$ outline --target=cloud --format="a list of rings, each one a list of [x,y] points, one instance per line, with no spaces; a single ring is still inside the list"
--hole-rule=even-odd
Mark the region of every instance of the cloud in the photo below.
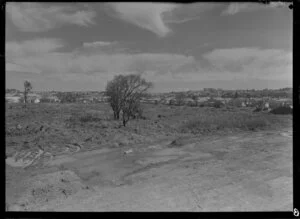
[[[270,1],[269,6],[275,8],[280,8],[288,6],[290,4],[292,4],[292,2],[283,2],[277,1],[279,2],[271,2]]]
[[[180,54],[164,53],[144,53],[140,52],[136,53],[112,51],[114,52],[107,52],[101,48],[96,49],[91,52],[82,46],[70,52],[61,52],[57,50],[63,46],[63,42],[57,39],[34,39],[42,45],[38,50],[34,50],[34,41],[12,42],[7,42],[6,67],[7,75],[11,72],[29,72],[37,74],[47,78],[53,78],[64,81],[76,81],[85,76],[87,81],[94,83],[97,81],[105,84],[107,80],[111,80],[113,76],[119,74],[142,73],[145,78],[154,82],[178,82],[183,81],[188,82],[222,80],[245,79],[256,79],[292,81],[292,52],[277,49],[241,48],[215,49],[204,54],[198,60],[193,56],[188,56]]]
[[[101,41],[97,41],[95,42],[85,42],[83,43],[83,47],[87,47],[89,48],[94,47],[109,46],[117,43],[115,42],[107,42]]]
[[[17,64],[13,63],[6,63],[6,71],[16,72],[20,72],[31,73],[37,74],[39,73],[38,69],[33,68],[22,65]]]
[[[150,71],[154,72],[158,75],[176,72],[177,69],[186,64],[195,62],[195,60],[193,56],[187,56],[179,54],[157,53],[142,53],[140,54],[136,54],[133,61],[130,64],[127,69],[130,71],[137,72],[145,72]]]
[[[179,4],[179,6],[175,8],[169,13],[167,13],[163,14],[163,19],[165,23],[174,23],[179,24],[187,22],[193,20],[197,19],[201,19],[201,17],[204,13],[212,10],[216,8],[221,6],[221,4],[213,3],[206,3],[201,3],[183,4]]]
[[[252,77],[268,79],[272,78],[285,79],[290,78],[292,74],[292,53],[284,50],[274,49],[246,48],[232,48],[230,49],[216,49],[210,52],[203,55],[203,58],[209,62],[211,67],[210,70],[212,72],[230,72],[232,75],[245,77],[245,75],[248,77]]]
[[[170,12],[179,6],[179,4],[159,3],[152,3],[110,3],[109,5],[115,12],[117,17],[127,22],[150,31],[156,34],[161,37],[164,37],[171,32],[171,29],[167,26],[163,20],[163,14]]]
[[[154,33],[160,37],[164,37],[173,32],[167,24],[179,24],[187,22],[193,20],[201,18],[201,14],[214,8],[220,6],[220,4],[210,3],[199,3],[187,4],[165,3],[147,3],[110,3],[108,4],[115,14],[114,16],[127,22],[137,26],[148,30]],[[110,13],[111,16],[114,13]]]
[[[182,65],[189,63],[194,62],[194,58],[191,56],[187,56],[178,54],[162,53],[138,53],[118,52],[117,47],[115,51],[107,51],[100,49],[91,51],[82,46],[70,52],[60,52],[56,49],[63,47],[63,42],[57,39],[35,39],[35,40],[19,42],[7,42],[6,47],[6,55],[7,71],[16,71],[16,64],[18,67],[18,71],[21,72],[22,68],[27,69],[34,69],[35,72],[46,75],[52,74],[56,75],[73,74],[93,75],[100,74],[118,74],[126,72],[130,73],[139,72],[153,71],[157,74],[163,74],[170,71],[174,71]],[[90,45],[102,45],[103,43],[93,43]]]
[[[82,26],[87,26],[93,24],[93,20],[96,15],[94,11],[88,10],[84,10],[76,11],[76,8],[64,5],[54,6],[49,3],[12,3],[10,2],[6,4],[6,9],[7,13],[15,26],[19,28],[19,30],[26,32],[40,32],[47,31],[54,28],[69,24],[77,25]]]
[[[62,40],[53,38],[37,38],[39,39],[28,40],[20,42],[13,41],[9,42],[6,42],[6,56],[10,58],[37,55],[54,51],[58,49],[63,47],[64,45]]]
[[[242,11],[250,11],[252,10],[254,6],[252,2],[252,4],[246,3],[230,3],[228,7],[224,10],[222,11],[221,15],[233,15]]]
[[[289,3],[285,2],[270,2],[269,4],[255,3],[229,3],[228,7],[221,12],[221,15],[233,15],[242,12],[249,12],[257,10],[275,8],[281,8],[289,5]]]

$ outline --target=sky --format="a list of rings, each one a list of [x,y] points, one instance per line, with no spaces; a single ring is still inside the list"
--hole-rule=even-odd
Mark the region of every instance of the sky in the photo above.
[[[35,91],[104,91],[108,81],[112,80],[114,76],[121,74],[141,74],[146,80],[151,81],[154,85],[151,92],[163,92],[193,90],[200,90],[204,88],[243,89],[274,89],[288,87],[292,87],[292,61],[293,13],[285,3],[278,2],[267,5],[256,3],[198,3],[186,4],[141,2],[131,3],[54,3],[21,3],[7,2],[6,7],[6,38],[5,52],[6,88],[15,88],[22,91],[24,80],[30,81]]]

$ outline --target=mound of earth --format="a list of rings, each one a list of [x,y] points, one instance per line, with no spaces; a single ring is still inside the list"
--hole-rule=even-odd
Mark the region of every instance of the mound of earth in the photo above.
[[[52,173],[44,174],[33,177],[29,179],[24,182],[25,190],[23,194],[19,200],[15,203],[8,206],[8,211],[18,211],[36,209],[49,203],[65,199],[70,196],[84,189],[88,189],[90,188],[80,182],[80,178],[73,172],[68,170],[66,171],[61,171]]]
[[[285,106],[282,106],[278,107],[270,111],[270,113],[275,114],[291,114],[293,113],[293,109],[289,107]]]
[[[40,149],[35,149],[37,150],[32,150],[17,152],[11,157],[7,157],[6,160],[6,164],[7,164],[13,167],[21,167],[25,168],[25,167],[29,166],[39,159],[44,152],[44,151]]]

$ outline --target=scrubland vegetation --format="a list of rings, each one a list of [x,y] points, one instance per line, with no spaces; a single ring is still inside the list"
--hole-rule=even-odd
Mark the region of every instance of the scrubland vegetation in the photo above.
[[[265,112],[253,113],[251,108],[234,108],[229,111],[225,108],[203,107],[175,106],[147,104],[142,104],[144,118],[129,121],[126,127],[123,126],[121,120],[114,120],[112,111],[109,105],[104,103],[96,104],[50,104],[42,103],[40,104],[30,104],[24,109],[22,104],[6,104],[6,139],[7,153],[27,147],[41,147],[52,152],[62,150],[66,144],[71,144],[75,142],[82,144],[86,148],[97,148],[107,146],[112,147],[146,143],[165,138],[171,138],[175,136],[186,135],[192,136],[199,135],[229,133],[243,131],[255,131],[263,129],[274,129],[286,126],[291,126],[292,122],[292,115],[275,115]]]

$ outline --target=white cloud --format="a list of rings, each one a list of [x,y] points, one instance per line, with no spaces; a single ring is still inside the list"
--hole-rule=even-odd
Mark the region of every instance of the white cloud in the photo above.
[[[280,8],[288,6],[290,4],[292,4],[292,2],[282,2],[278,1],[278,2],[273,1],[275,2],[270,2],[269,6],[273,7],[274,8]]]
[[[119,18],[129,23],[131,23],[137,26],[148,30],[156,34],[161,37],[165,36],[171,32],[171,29],[167,26],[163,20],[163,13],[170,12],[179,6],[179,4],[159,3],[146,3],[113,3],[109,4],[117,14]]]
[[[109,42],[101,41],[97,41],[95,42],[85,42],[83,43],[83,47],[87,47],[89,48],[94,47],[109,46],[117,43],[115,42]]]
[[[20,42],[13,41],[9,42],[6,42],[6,56],[10,58],[17,57],[36,55],[51,52],[56,50],[64,46],[62,41],[60,39],[50,38],[37,38],[39,39],[28,40]]]
[[[75,8],[64,5],[54,6],[49,3],[12,3],[10,2],[6,4],[6,10],[14,25],[22,31],[27,32],[40,32],[45,31],[68,24],[72,24],[82,26],[87,26],[93,23],[93,19],[96,15],[93,11],[89,10],[83,10],[77,12]]]
[[[16,72],[20,72],[33,73],[37,74],[39,73],[38,69],[33,68],[22,65],[17,64],[13,63],[6,63],[6,67],[5,65],[6,71]]]
[[[20,42],[7,42],[6,47],[6,59],[7,63],[14,63],[19,66],[21,72],[22,68],[33,69],[42,74],[58,74],[62,75],[67,74],[84,74],[88,75],[95,74],[118,74],[126,72],[136,72],[153,71],[158,74],[176,70],[179,66],[189,63],[194,62],[194,58],[191,56],[186,56],[177,54],[161,53],[139,53],[129,54],[131,53],[109,52],[103,51],[102,49],[91,52],[83,47],[75,49],[71,52],[59,52],[55,50],[63,46],[61,41],[53,39],[35,39],[35,40]],[[7,66],[7,71],[12,71],[13,67],[10,65]]]
[[[7,51],[11,51],[6,54],[6,72],[28,72],[37,73],[44,76],[58,78],[65,81],[73,81],[86,76],[88,81],[95,83],[95,80],[105,82],[117,74],[126,74],[140,72],[147,79],[154,82],[177,82],[181,81],[190,82],[214,80],[250,79],[285,80],[292,80],[292,53],[284,50],[252,48],[244,48],[216,49],[203,55],[201,60],[197,60],[192,56],[188,56],[179,54],[161,53],[125,53],[118,52],[108,53],[102,50],[91,53],[83,47],[78,48],[70,52],[60,52],[55,49],[62,47],[62,41],[49,40],[44,39],[46,43],[41,43],[38,50],[30,50],[30,45],[34,45],[34,41],[14,42],[7,42]],[[41,42],[40,38],[35,41]]]
[[[228,7],[221,12],[221,15],[233,15],[242,12],[250,12],[256,10],[266,9],[275,8],[279,8],[284,7],[289,5],[289,3],[285,2],[270,2],[269,4],[255,3],[229,3]]]
[[[253,77],[263,79],[274,79],[276,78],[285,80],[291,78],[292,72],[292,52],[282,50],[272,49],[246,48],[233,48],[229,49],[216,49],[211,52],[204,54],[202,58],[206,59],[209,63],[213,67],[209,70],[217,72],[231,72],[232,75],[244,77]]]
[[[167,3],[152,3],[149,2],[145,3],[110,3],[108,4],[114,13],[110,13],[110,15],[113,15],[127,22],[148,30],[152,32],[161,37],[164,37],[173,32],[172,31],[168,24],[179,24],[187,22],[193,20],[201,18],[201,14],[205,12],[213,9],[216,7],[221,6],[220,4],[212,3],[195,3],[191,4]]]
[[[230,3],[228,7],[224,10],[222,11],[221,15],[233,15],[239,12],[243,11],[247,11],[251,10],[254,6],[252,2],[252,4],[248,3]]]
[[[163,14],[163,19],[165,23],[174,23],[178,24],[187,22],[192,20],[199,19],[201,18],[202,14],[220,6],[222,4],[205,2],[201,2],[199,3],[185,4],[181,4],[169,13],[167,13]]]

